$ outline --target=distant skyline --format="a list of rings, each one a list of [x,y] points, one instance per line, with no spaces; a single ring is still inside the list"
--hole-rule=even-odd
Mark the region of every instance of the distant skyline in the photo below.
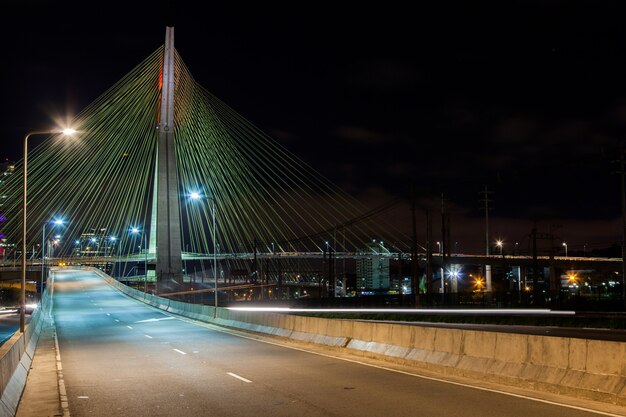
[[[350,194],[374,208],[398,196],[409,198],[414,183],[418,202],[438,210],[442,193],[452,214],[452,238],[461,248],[484,249],[484,223],[480,192],[486,185],[495,192],[490,234],[512,244],[527,237],[535,218],[544,232],[556,223],[558,239],[571,242],[569,248],[606,247],[621,240],[620,178],[613,174],[620,144],[626,137],[626,28],[621,20],[626,8],[618,2],[565,1],[491,2],[445,2],[432,6],[386,3],[379,6],[306,4],[283,7],[261,5],[241,7],[229,3],[211,3],[211,13],[180,2],[112,2],[92,13],[82,3],[8,0],[0,36],[6,60],[0,71],[0,87],[4,93],[0,113],[5,130],[0,158],[21,159],[21,140],[26,131],[49,126],[55,117],[76,114],[163,43],[165,25],[175,25],[177,50],[199,83]],[[408,202],[390,213],[403,229],[411,226]],[[433,216],[433,230],[437,241],[438,219]]]

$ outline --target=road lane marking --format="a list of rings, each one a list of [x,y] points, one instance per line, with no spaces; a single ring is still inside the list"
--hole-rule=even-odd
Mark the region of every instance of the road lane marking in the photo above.
[[[110,313],[106,313],[107,316],[110,316]]]
[[[176,349],[174,348],[173,350],[183,355],[186,355],[186,352],[180,351],[182,350]]]
[[[55,324],[53,319],[51,319],[53,330],[55,346],[56,354],[56,358],[57,378],[58,382],[59,396],[63,417],[70,417],[69,404],[62,370],[62,366],[59,347],[57,334]]]
[[[144,335],[145,337],[151,339],[153,339],[153,337],[149,335],[145,334]]]
[[[252,381],[238,375],[230,372],[227,373],[227,374],[235,378],[247,383],[251,383]]]
[[[141,323],[152,322],[156,322],[166,320],[173,320],[176,318],[172,317],[169,317],[165,318],[153,318],[139,321],[135,321],[135,323]]]
[[[89,399],[89,397],[87,396],[79,396],[76,398],[81,399]]]
[[[127,325],[126,327],[132,330],[133,328],[131,326]]]
[[[472,385],[418,374],[364,362],[347,358],[343,358],[319,352],[312,351],[301,348],[285,345],[275,342],[255,338],[237,333],[221,328],[216,325],[197,321],[187,318],[181,318],[180,320],[223,333],[250,340],[299,351],[329,358],[366,366],[423,379],[484,391],[491,392],[499,394],[527,400],[591,413],[611,417],[624,417],[624,415],[611,413],[584,407],[562,403],[544,399],[508,392],[500,390]]]
[[[299,351],[361,365],[366,366],[423,379],[480,390],[508,396],[546,404],[583,411],[605,416],[614,417],[625,417],[622,415],[579,406],[557,402],[535,397],[518,394],[495,389],[477,386],[418,374],[359,361],[340,357],[290,346],[253,337],[247,336],[227,330],[216,325],[207,323],[184,317],[171,317],[171,318],[223,333],[253,341],[274,345],[280,347]],[[133,297],[125,296],[131,299]],[[153,309],[159,311],[156,307]],[[169,342],[160,342],[166,344]]]
[[[115,322],[119,322],[120,320],[119,319],[115,319]]]

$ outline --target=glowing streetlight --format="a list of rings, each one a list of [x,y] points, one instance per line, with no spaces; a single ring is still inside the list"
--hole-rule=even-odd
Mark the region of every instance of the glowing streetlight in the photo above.
[[[500,255],[503,255],[503,246],[504,242],[501,240],[497,240],[496,243],[496,248],[497,246],[500,250]]]
[[[113,256],[115,247],[115,243],[117,240],[118,239],[114,236],[110,236],[108,239],[109,241],[113,246],[111,249],[110,256]]]
[[[76,239],[75,243],[79,248],[78,256],[82,256],[82,244],[81,240]]]
[[[134,235],[140,234],[140,242],[144,244],[145,255],[144,262],[144,270],[145,274],[144,279],[144,292],[147,293],[147,274],[148,276],[147,263],[148,253],[147,234],[143,232],[143,231],[136,227],[131,227],[129,231]],[[141,253],[141,243],[139,247]],[[145,243],[143,242],[145,239]]]
[[[43,288],[45,269],[45,242],[46,230],[46,226],[48,222],[44,222],[42,229],[42,244],[41,248],[42,248],[41,277],[40,286],[41,292],[43,295],[44,286]],[[64,220],[56,219],[50,222],[53,227],[57,225],[64,225]]]
[[[61,131],[57,130],[34,131],[26,134],[23,141],[23,199],[22,222],[22,265],[21,278],[20,301],[20,332],[24,333],[25,325],[25,306],[26,270],[26,245],[27,223],[27,182],[28,152],[28,140],[30,136],[46,134],[48,135],[57,134],[71,135],[75,133],[75,130],[67,128]]]
[[[568,248],[567,243],[563,242],[562,245],[563,247],[564,245],[565,251],[565,257],[568,257]]]
[[[217,317],[218,297],[218,288],[217,265],[217,258],[216,256],[218,245],[216,241],[216,208],[215,197],[212,195],[207,197],[211,200],[211,212],[213,223],[212,234],[213,246],[213,262],[214,284],[214,317]],[[199,192],[195,191],[189,193],[189,197],[193,200],[198,200],[202,198],[202,196]],[[272,247],[274,248],[274,243],[272,243]]]

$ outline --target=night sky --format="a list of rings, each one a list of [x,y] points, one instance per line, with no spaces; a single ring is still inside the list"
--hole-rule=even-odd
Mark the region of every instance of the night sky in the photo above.
[[[22,136],[28,131],[53,125],[53,117],[76,114],[163,43],[166,25],[175,25],[177,50],[199,83],[354,197],[374,208],[398,196],[409,198],[414,183],[418,205],[433,208],[435,234],[439,227],[437,217],[442,193],[451,216],[451,234],[462,252],[484,247],[484,222],[480,192],[487,185],[495,202],[490,214],[492,236],[502,238],[510,246],[517,241],[526,246],[534,219],[543,233],[553,225],[558,240],[568,241],[570,251],[606,247],[621,240],[620,177],[612,173],[626,129],[626,8],[617,1],[435,2],[438,6],[425,6],[420,2],[343,3],[293,2],[287,5],[248,5],[232,2],[206,2],[205,10],[193,2],[99,2],[97,7],[88,2],[3,1],[1,33],[2,61],[0,68],[3,159],[21,159]],[[389,215],[409,232],[409,203],[399,205]]]

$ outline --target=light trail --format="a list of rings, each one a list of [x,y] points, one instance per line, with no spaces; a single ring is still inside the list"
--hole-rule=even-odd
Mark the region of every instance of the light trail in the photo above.
[[[237,311],[260,312],[295,313],[305,312],[306,313],[389,313],[412,314],[437,315],[438,314],[461,315],[542,315],[567,316],[574,316],[576,311],[558,311],[547,309],[366,309],[356,309],[322,308],[319,309],[309,308],[271,307],[227,307],[228,310]]]

